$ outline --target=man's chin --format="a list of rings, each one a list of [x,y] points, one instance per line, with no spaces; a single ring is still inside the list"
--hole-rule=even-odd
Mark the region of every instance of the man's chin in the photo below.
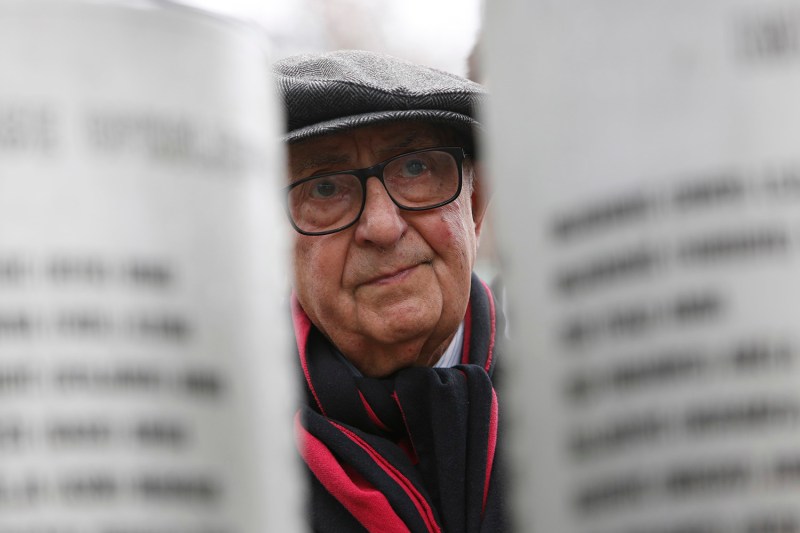
[[[433,353],[440,354],[447,339],[436,337],[442,329],[442,312],[441,299],[434,298],[433,302],[419,298],[406,298],[392,304],[375,307],[363,305],[359,309],[358,329],[353,331],[354,335],[343,335],[341,330],[332,330],[331,340],[342,352],[366,377],[384,377],[404,368],[415,366],[431,366],[439,357],[433,358]],[[450,329],[455,331],[457,325]]]
[[[370,306],[368,322],[364,324],[366,330],[370,332],[373,338],[388,345],[428,336],[435,328],[441,316],[442,308],[440,298],[426,298],[422,295],[413,296],[406,295],[402,297],[381,300],[378,305]]]

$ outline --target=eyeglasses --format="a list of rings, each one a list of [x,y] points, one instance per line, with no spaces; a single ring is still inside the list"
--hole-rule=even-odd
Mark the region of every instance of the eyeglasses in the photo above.
[[[396,156],[368,168],[350,170],[314,175],[297,181],[285,188],[287,196],[287,213],[294,228],[301,234],[314,236],[334,233],[352,226],[360,217],[365,207],[367,179],[376,177],[383,185],[392,201],[401,209],[412,211],[420,211],[438,208],[453,201],[461,193],[463,162],[466,155],[461,147],[439,147],[414,151]]]

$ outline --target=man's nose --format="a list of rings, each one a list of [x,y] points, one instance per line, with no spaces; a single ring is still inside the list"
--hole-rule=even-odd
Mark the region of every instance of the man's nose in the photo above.
[[[390,248],[396,244],[407,229],[407,223],[401,214],[400,208],[395,205],[382,183],[376,178],[369,178],[366,183],[366,199],[363,212],[356,226],[355,235],[356,242],[360,244],[370,244],[382,248]]]

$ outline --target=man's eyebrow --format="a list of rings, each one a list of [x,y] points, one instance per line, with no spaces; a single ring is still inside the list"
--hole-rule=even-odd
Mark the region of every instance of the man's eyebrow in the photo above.
[[[437,137],[426,132],[421,133],[415,130],[410,132],[399,140],[392,144],[388,145],[376,150],[377,154],[388,157],[396,154],[400,151],[413,146],[420,147],[424,147],[435,146],[441,142]],[[324,153],[318,153],[310,154],[292,162],[291,168],[293,175],[297,176],[310,169],[332,164],[345,164],[352,160],[348,154],[332,153]]]
[[[325,153],[319,154],[312,154],[302,158],[292,163],[292,172],[296,175],[309,169],[331,164],[340,164],[347,163],[351,158],[347,155],[343,154]]]
[[[376,151],[381,155],[396,153],[400,150],[414,146],[421,147],[433,146],[437,144],[435,137],[427,134],[421,134],[417,131],[412,131],[401,140],[391,145],[382,148]]]

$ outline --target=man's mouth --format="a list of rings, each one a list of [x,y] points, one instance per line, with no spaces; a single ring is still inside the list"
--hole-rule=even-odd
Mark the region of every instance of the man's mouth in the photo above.
[[[389,272],[379,274],[365,282],[363,285],[371,285],[375,286],[388,285],[401,282],[413,274],[413,273],[422,263],[403,267]]]

